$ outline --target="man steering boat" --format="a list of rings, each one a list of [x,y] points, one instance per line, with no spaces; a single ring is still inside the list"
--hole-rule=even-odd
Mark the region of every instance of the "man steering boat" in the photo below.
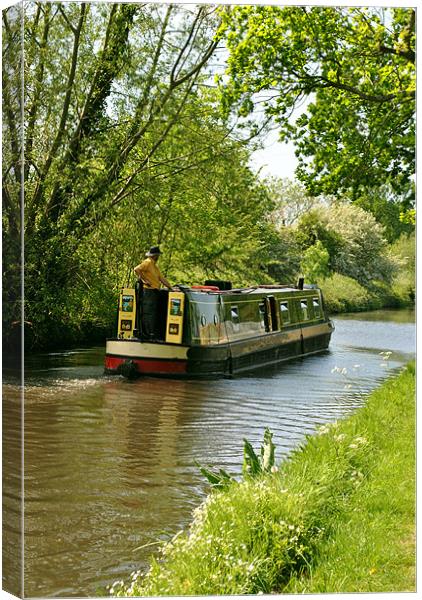
[[[162,274],[157,264],[159,257],[162,254],[158,246],[153,246],[146,254],[146,259],[133,269],[138,278],[138,281],[142,290],[142,304],[141,322],[142,338],[146,340],[156,340],[158,336],[157,318],[158,314],[159,292],[162,284],[168,289],[172,289],[171,285],[168,281]]]

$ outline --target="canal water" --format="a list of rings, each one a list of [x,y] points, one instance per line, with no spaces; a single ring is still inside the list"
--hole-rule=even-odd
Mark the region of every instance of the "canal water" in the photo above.
[[[312,434],[319,425],[339,419],[351,413],[365,402],[365,394],[415,355],[414,313],[410,311],[379,311],[335,317],[335,328],[329,352],[232,379],[205,381],[187,381],[144,378],[132,382],[102,375],[103,347],[33,356],[27,360],[24,420],[25,441],[24,448],[25,489],[24,518],[25,539],[24,550],[25,595],[34,597],[103,595],[108,585],[147,565],[157,541],[164,540],[189,523],[192,511],[206,495],[207,487],[195,463],[223,467],[235,476],[241,470],[243,437],[258,448],[267,425],[273,432],[277,459],[282,459],[308,434]],[[5,371],[3,382],[3,415],[5,444],[13,447],[19,424],[19,391],[12,371]],[[16,497],[19,466],[9,463],[4,466],[4,503]],[[7,543],[16,533],[5,522],[4,541],[6,545],[5,567],[8,563]],[[387,360],[379,353],[392,352]]]

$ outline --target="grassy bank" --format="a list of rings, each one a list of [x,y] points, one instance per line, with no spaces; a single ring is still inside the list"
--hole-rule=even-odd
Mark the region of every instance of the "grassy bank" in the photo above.
[[[320,286],[323,292],[326,306],[329,314],[375,310],[385,308],[404,308],[414,306],[414,287],[406,280],[401,284],[397,283],[393,286],[389,286],[379,283],[373,283],[371,289],[362,286],[354,279],[339,274],[335,274],[325,280],[321,281]]]
[[[135,574],[128,585],[116,584],[110,592],[119,596],[249,594],[280,592],[364,592],[415,591],[414,513],[415,509],[415,365],[410,365],[397,377],[388,381],[370,396],[365,406],[347,420],[323,427],[282,463],[277,472],[230,484],[226,489],[211,492],[203,505],[196,510],[189,531],[178,535],[165,545],[146,576]]]

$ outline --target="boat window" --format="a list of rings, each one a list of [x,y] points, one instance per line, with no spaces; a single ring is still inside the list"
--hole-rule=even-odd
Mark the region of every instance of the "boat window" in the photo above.
[[[313,304],[314,314],[315,318],[320,318],[321,316],[321,309],[320,302],[318,298],[313,298]]]
[[[239,328],[239,319],[240,321],[239,314],[239,310],[237,306],[232,306],[230,310],[231,314],[231,318],[233,325],[233,330],[238,332]]]
[[[307,300],[301,300],[300,303],[301,310],[302,316],[302,320],[308,320],[309,318],[308,308],[308,304]]]
[[[132,295],[123,295],[122,298],[122,306],[121,310],[124,312],[133,312],[134,304],[134,296]]]
[[[284,301],[280,302],[280,310],[281,314],[282,324],[285,325],[290,323],[290,316],[288,303],[287,301]]]
[[[177,298],[172,298],[170,301],[170,315],[173,316],[180,316],[182,315],[181,306],[181,299]]]
[[[263,301],[261,302],[259,302],[259,314],[261,327],[265,330],[267,330],[266,321],[266,311],[265,302]]]

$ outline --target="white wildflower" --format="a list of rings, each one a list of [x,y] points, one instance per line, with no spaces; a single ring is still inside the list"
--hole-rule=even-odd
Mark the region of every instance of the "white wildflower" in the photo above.
[[[354,441],[359,444],[360,444],[364,445],[368,443],[367,439],[363,437],[356,437]]]
[[[319,435],[323,435],[329,432],[329,425],[322,425],[324,426],[320,426],[317,430],[317,434]]]

